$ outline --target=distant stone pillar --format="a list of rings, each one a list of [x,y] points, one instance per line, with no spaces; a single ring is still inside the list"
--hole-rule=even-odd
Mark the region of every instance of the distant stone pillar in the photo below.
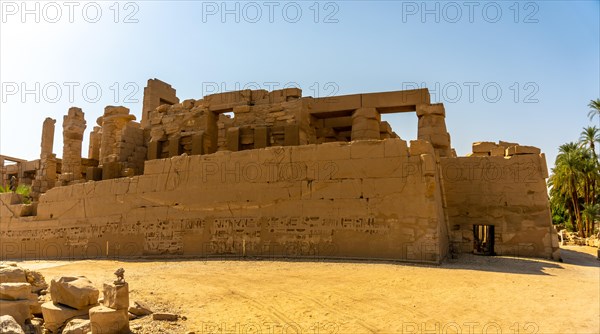
[[[299,126],[296,124],[289,124],[284,127],[284,146],[295,146],[299,145],[300,138],[300,133]]]
[[[101,127],[97,126],[95,126],[93,130],[90,134],[89,144],[88,157],[90,159],[96,160],[100,161],[100,156],[101,134]]]
[[[239,151],[240,147],[240,131],[239,127],[231,127],[227,129],[226,138],[227,149],[230,151],[234,152]]]
[[[55,154],[53,154],[53,144],[56,120],[50,118],[46,118],[43,124],[41,140],[40,167],[36,174],[35,178],[32,183],[32,189],[31,196],[35,202],[38,200],[40,194],[44,193],[55,186],[57,178],[57,163]]]
[[[102,126],[102,133],[100,141],[100,145],[99,160],[101,165],[113,162],[119,162],[119,155],[117,151],[117,142],[121,132],[128,122],[136,119],[134,115],[129,114],[130,110],[128,108],[120,106],[107,106],[105,109],[104,116],[98,118],[97,123]]]
[[[442,157],[448,157],[452,156],[450,136],[447,130],[445,120],[445,110],[443,104],[439,103],[440,104],[422,105],[417,105],[418,127],[418,139],[427,140],[432,144],[437,154]]]
[[[63,153],[61,174],[63,175],[62,179],[67,182],[75,180],[80,180],[82,177],[82,161],[81,157],[83,134],[86,127],[86,122],[84,118],[84,114],[80,108],[74,107],[69,109],[68,114],[63,117]]]
[[[55,127],[56,120],[50,118],[46,118],[43,124],[41,143],[41,151],[40,158],[43,159],[52,156],[53,152],[53,143],[54,139]]]
[[[352,118],[352,123],[351,140],[374,140],[372,139],[380,140],[380,127],[381,117],[379,112],[374,108],[359,108],[353,113]]]

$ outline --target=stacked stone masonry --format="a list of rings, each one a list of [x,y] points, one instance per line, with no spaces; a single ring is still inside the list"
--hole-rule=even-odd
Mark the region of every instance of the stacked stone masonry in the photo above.
[[[83,134],[86,127],[86,123],[83,111],[79,108],[73,107],[69,109],[68,114],[64,116],[63,123],[63,144],[62,167],[61,180],[67,183],[72,181],[76,181],[82,179],[82,155],[81,157]]]
[[[452,252],[473,252],[473,224],[495,226],[495,254],[559,258],[556,233],[551,225],[545,179],[548,175],[544,156],[537,148],[506,142],[477,142],[468,157],[456,157],[445,122],[444,105],[430,103],[428,89],[319,98],[304,97],[298,88],[274,91],[248,90],[210,95],[198,100],[185,100],[180,103],[171,86],[153,78],[146,86],[141,124],[125,107],[107,106],[90,135],[89,159],[79,159],[82,170],[77,173],[76,154],[62,161],[62,170],[52,170],[52,147],[43,141],[39,182],[66,173],[78,174],[70,179],[61,176],[63,186],[52,188],[48,182],[27,216],[15,197],[0,196],[0,237],[2,258],[27,258],[160,256],[246,256],[380,259],[438,263]],[[418,139],[407,143],[381,117],[382,113],[415,112],[418,119]],[[65,130],[86,129],[81,111],[73,107],[65,118]],[[65,141],[71,154],[75,144]],[[51,121],[43,127],[49,134]],[[71,134],[69,140],[80,138]]]

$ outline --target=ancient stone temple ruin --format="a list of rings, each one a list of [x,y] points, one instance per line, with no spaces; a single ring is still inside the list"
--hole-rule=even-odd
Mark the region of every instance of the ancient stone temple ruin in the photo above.
[[[174,88],[153,78],[145,89],[140,123],[126,107],[108,106],[91,131],[87,158],[81,157],[83,133],[87,126],[83,110],[71,107],[63,120],[63,159],[55,156],[52,141],[56,121],[48,118],[43,125],[40,160],[28,161],[0,156],[2,183],[7,184],[12,177],[33,187],[33,204],[22,204],[19,194],[0,194],[0,247],[2,258],[95,258],[141,256],[358,258],[439,263],[445,258],[461,253],[473,253],[559,258],[557,238],[551,223],[545,179],[548,175],[544,154],[537,148],[506,142],[477,142],[468,156],[456,157],[445,122],[446,112],[442,104],[431,104],[428,89],[350,95],[324,98],[303,97],[300,89],[293,88],[273,91],[246,90],[209,95],[201,99],[180,101]],[[412,112],[418,119],[418,137],[406,142],[381,118],[382,114]],[[4,167],[4,159],[16,162]]]

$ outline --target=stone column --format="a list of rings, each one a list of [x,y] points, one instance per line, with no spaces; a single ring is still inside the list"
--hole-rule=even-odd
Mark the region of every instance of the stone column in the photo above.
[[[351,140],[372,140],[374,139],[379,140],[380,138],[380,127],[381,117],[378,111],[374,108],[359,108],[353,113],[352,118],[352,123]]]
[[[217,113],[207,110],[200,113],[199,118],[198,128],[202,130],[202,145],[201,154],[208,154],[216,152],[218,148],[219,133],[218,122],[219,115]],[[152,141],[156,142],[161,141],[164,135],[164,132],[160,132],[157,129],[152,136],[151,142]],[[169,133],[169,140],[171,140],[171,135]]]
[[[90,135],[89,143],[88,158],[94,160],[100,160],[100,156],[101,134],[101,127],[97,126],[94,126],[94,128]]]
[[[86,122],[84,118],[84,114],[80,108],[73,107],[69,109],[68,115],[64,116],[63,121],[63,149],[62,168],[61,172],[63,181],[67,181],[80,180],[82,177],[82,161],[81,157],[83,134],[86,127]]]
[[[104,116],[98,118],[97,123],[102,126],[102,133],[100,143],[99,161],[101,165],[112,162],[119,162],[119,158],[117,150],[117,142],[120,138],[120,134],[121,132],[128,122],[136,119],[134,115],[129,115],[129,109],[125,107],[107,106],[105,109]]]
[[[120,153],[118,145],[120,145],[122,132],[127,123],[136,119],[134,115],[130,115],[128,108],[120,106],[107,106],[103,116],[97,119],[97,123],[102,126],[102,133],[100,142],[99,163],[102,167],[102,178],[103,180],[121,177],[125,167],[120,158]]]
[[[437,154],[442,157],[448,157],[452,156],[451,147],[450,136],[447,130],[445,120],[445,110],[443,104],[439,103],[440,104],[422,105],[417,105],[418,127],[418,139],[427,140],[432,144]]]
[[[50,118],[46,118],[43,124],[41,143],[41,151],[40,158],[43,159],[53,155],[53,145],[55,130],[55,126],[56,120]]]
[[[32,189],[31,196],[36,202],[39,197],[39,195],[54,187],[56,185],[57,175],[57,163],[55,154],[53,154],[53,144],[56,120],[50,118],[46,118],[43,124],[41,140],[40,167],[36,174],[35,179],[32,183]]]

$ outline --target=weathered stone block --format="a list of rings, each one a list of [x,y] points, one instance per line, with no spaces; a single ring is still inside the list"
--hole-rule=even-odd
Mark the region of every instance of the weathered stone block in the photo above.
[[[507,156],[517,155],[528,154],[538,154],[538,155],[542,152],[539,148],[531,146],[522,146],[518,145],[516,146],[512,146],[507,148],[506,153]]]
[[[239,151],[240,143],[240,131],[238,127],[231,127],[227,129],[226,137],[227,147],[228,150],[234,152]]]
[[[191,154],[194,155],[200,155],[204,153],[204,131],[200,131],[199,133],[192,136],[192,145]]]
[[[393,131],[390,124],[386,121],[382,121],[381,123],[380,121],[380,132],[383,133],[390,133],[390,135]]]
[[[419,133],[424,131],[447,132],[446,124],[445,119],[442,115],[425,115],[427,116],[420,117],[418,121],[418,129]]]
[[[246,126],[240,128],[240,144],[244,145],[248,145],[253,144],[254,140],[254,130],[251,128]]]
[[[352,116],[353,120],[355,118],[359,118],[374,119],[378,121],[378,127],[381,120],[381,116],[379,112],[378,112],[376,108],[360,108],[356,110],[355,110]]]
[[[421,169],[424,177],[425,176],[434,176],[437,172],[437,166],[435,158],[435,156],[430,154],[422,154],[420,155],[421,163]]]
[[[77,309],[85,309],[87,306],[97,304],[98,300],[99,292],[97,288],[95,288],[90,280],[83,276],[72,277],[65,276],[51,280],[50,291],[51,297],[53,302],[62,304]]]
[[[133,305],[128,309],[129,313],[131,313],[137,316],[143,316],[148,315],[153,313],[149,306],[139,301],[134,301]]]
[[[26,320],[32,318],[31,309],[31,301],[27,300],[20,300],[14,301],[0,300],[0,315],[9,315],[13,317],[16,322],[22,326]]]
[[[103,295],[104,299],[102,304],[107,307],[118,310],[123,309],[127,310],[129,307],[129,297],[128,282],[121,285],[116,285],[112,283],[103,283]]]
[[[117,310],[102,306],[98,306],[89,310],[90,321],[91,323],[92,334],[127,334],[130,332],[129,327],[129,318],[127,309]]]
[[[299,132],[299,126],[295,124],[293,124],[285,126],[284,132],[285,130],[284,139],[284,146],[293,146],[298,145],[300,144],[299,139],[300,139]]]
[[[408,149],[406,141],[398,138],[391,138],[383,141],[384,151],[384,157],[391,157],[408,156]]]
[[[80,319],[76,318],[69,321],[68,322],[65,326],[61,334],[88,334],[91,330],[91,324],[89,319]]]
[[[92,306],[88,306],[82,309],[77,309],[62,305],[51,302],[47,302],[42,305],[42,312],[44,320],[44,327],[54,333],[57,333],[58,329],[64,325],[66,321],[75,317],[83,316],[87,315],[89,311]]]
[[[0,283],[0,299],[7,300],[27,300],[31,292],[31,285],[28,283]]]
[[[488,153],[492,151],[494,149],[498,148],[497,144],[493,142],[476,142],[472,144],[472,152],[475,153]]]
[[[21,268],[14,266],[5,266],[0,268],[0,283],[27,283],[25,271]]]
[[[160,155],[160,149],[161,143],[158,141],[151,140],[148,144],[147,158],[150,160],[158,159]]]
[[[493,148],[489,151],[490,156],[505,156],[505,151],[506,151],[504,147],[500,146]]]
[[[431,144],[436,148],[445,148],[449,147],[450,143],[450,138],[448,133],[437,133],[427,136],[429,137],[428,139]]]
[[[0,318],[0,333],[7,334],[25,334],[21,326],[12,316],[8,315],[1,315]]]
[[[385,156],[385,147],[382,141],[378,140],[366,140],[362,141],[351,142],[350,147],[351,159],[374,158],[380,158]]]
[[[86,180],[91,181],[98,181],[102,180],[102,168],[96,167],[87,167],[86,174]]]
[[[421,104],[417,105],[416,109],[417,117],[421,117],[427,115],[440,115],[445,117],[445,109],[443,104],[439,103],[440,104]]]
[[[540,162],[541,176],[546,179],[547,177],[548,179],[549,175],[547,164],[546,157],[544,153],[539,154]]]
[[[108,180],[117,178],[121,177],[121,167],[122,167],[121,163],[117,162],[107,162],[103,164],[102,169],[102,180]]]
[[[240,105],[242,106],[237,106],[233,107],[233,111],[237,118],[237,114],[245,113],[249,113],[250,112],[252,107],[248,105]]]
[[[299,88],[286,88],[284,89],[283,90],[283,95],[287,97],[288,98],[298,98],[302,97],[302,90]]]
[[[162,159],[158,159],[154,160],[149,160],[145,161],[144,166],[144,175],[150,175],[163,173],[164,165],[164,160]]]
[[[422,140],[411,140],[410,142],[410,146],[409,150],[410,156],[419,156],[422,154],[434,154],[433,146],[428,141]]]
[[[254,128],[254,148],[264,148],[268,146],[269,146],[268,129],[267,127],[258,127]]]
[[[488,152],[477,152],[473,153],[473,152],[471,153],[467,153],[466,157],[486,157],[490,156],[490,153]]]
[[[415,89],[411,90],[407,90],[390,92],[375,93],[359,94],[362,98],[362,107],[373,107],[382,108],[404,106],[416,106],[424,104],[428,105],[430,102],[430,97],[428,89]]]
[[[177,321],[178,317],[176,314],[168,313],[153,313],[152,319],[156,321]]]
[[[168,144],[169,153],[169,157],[173,157],[178,156],[182,153],[180,143],[180,137],[178,136],[174,136],[169,139]]]

